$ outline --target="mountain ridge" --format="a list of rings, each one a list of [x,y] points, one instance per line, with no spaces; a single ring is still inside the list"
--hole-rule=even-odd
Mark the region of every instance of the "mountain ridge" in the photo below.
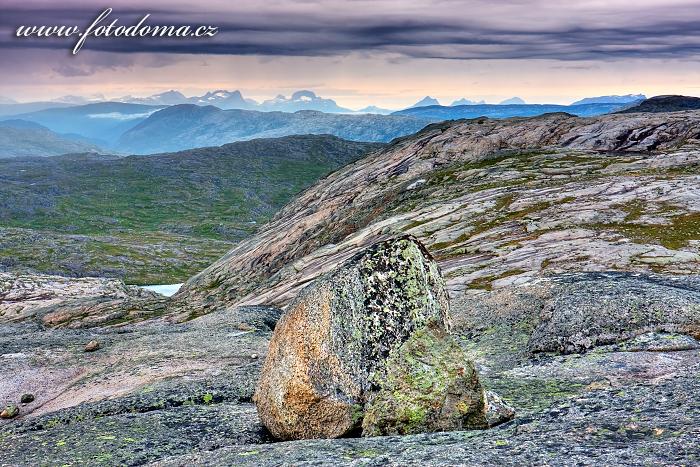
[[[641,101],[646,99],[646,96],[642,94],[629,94],[625,95],[613,95],[590,97],[585,98],[575,101],[571,105],[591,104],[602,103],[615,103],[628,104]]]
[[[549,113],[563,112],[582,117],[601,115],[624,108],[628,104],[604,103],[602,104],[564,105],[552,104],[477,104],[454,106],[431,106],[407,109],[395,112],[390,115],[401,115],[419,117],[433,121],[479,118],[481,117],[492,118],[532,117]]]
[[[325,113],[308,110],[293,113],[281,112],[265,112],[237,109],[223,110],[213,106],[196,106],[189,103],[166,108],[154,113],[122,135],[116,145],[121,151],[141,154],[182,150],[192,147],[200,147],[224,144],[229,142],[259,138],[277,137],[295,134],[330,134],[349,140],[387,142],[394,138],[415,132],[427,124],[426,120],[412,117],[388,116],[373,114],[354,115]]]
[[[700,109],[700,98],[691,96],[673,95],[662,95],[650,98],[643,101],[634,106],[625,108],[617,113],[652,113],[675,112]]]
[[[180,105],[184,104],[207,105],[213,105],[224,110],[241,109],[246,110],[295,112],[301,110],[315,110],[330,113],[353,113],[354,111],[337,105],[333,99],[323,98],[308,90],[297,90],[288,98],[283,95],[279,95],[274,98],[259,102],[253,99],[245,98],[240,90],[231,91],[220,89],[206,92],[204,95],[187,97],[179,91],[172,90],[142,98],[126,96],[115,100],[120,102],[155,105]]]
[[[103,152],[102,148],[71,136],[58,134],[37,123],[18,119],[0,121],[0,159],[24,157],[49,157],[74,152]]]
[[[420,100],[408,108],[408,109],[424,107],[429,106],[435,106],[440,105],[439,101],[436,99],[429,96],[426,96]]]

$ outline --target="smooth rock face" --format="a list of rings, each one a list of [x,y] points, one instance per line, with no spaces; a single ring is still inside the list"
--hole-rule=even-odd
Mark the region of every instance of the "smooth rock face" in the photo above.
[[[366,397],[382,380],[385,360],[415,332],[430,324],[444,331],[449,328],[448,303],[443,281],[437,266],[424,248],[412,237],[405,237],[376,245],[350,260],[336,271],[322,278],[299,296],[276,326],[255,396],[258,412],[262,421],[275,437],[282,439],[325,438],[343,436],[359,426]]]
[[[366,406],[362,427],[362,436],[400,435],[479,428],[486,428],[488,424],[486,416],[487,407],[484,390],[479,380],[473,364],[458,344],[440,328],[431,326],[417,331],[400,347],[393,351],[386,363],[386,372],[379,383],[380,389],[371,396]]]

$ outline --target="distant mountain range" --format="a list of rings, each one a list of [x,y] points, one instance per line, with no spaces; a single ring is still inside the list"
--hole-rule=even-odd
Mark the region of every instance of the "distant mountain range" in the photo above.
[[[22,120],[0,121],[0,159],[15,157],[25,157],[29,156],[40,157],[54,156],[74,152],[97,152],[101,150],[99,147],[80,140],[77,138],[58,134],[39,124]]]
[[[451,104],[451,106],[468,105],[482,105],[487,103],[483,100],[475,101],[464,98],[461,98],[456,100]]]
[[[98,146],[107,151],[140,154],[181,150],[230,143],[236,141],[267,137],[278,137],[296,134],[329,134],[350,140],[382,142],[417,131],[430,122],[419,118],[371,114],[350,114],[328,113],[307,110],[294,113],[275,111],[266,112],[238,109],[223,110],[217,107],[186,104],[168,106],[110,102],[47,109],[24,113],[8,118],[38,124],[59,135],[75,141],[81,140],[92,150]],[[279,99],[275,105],[283,108],[302,98],[311,96],[295,94],[294,99]],[[80,148],[71,148],[71,153]],[[44,150],[39,155],[46,155]]]
[[[611,95],[585,98],[574,102],[570,105],[594,104],[601,103],[617,103],[626,104],[640,102],[646,99],[646,96],[642,94],[628,94],[626,95]]]
[[[434,106],[411,108],[393,113],[392,115],[410,116],[434,121],[475,118],[479,117],[500,118],[535,116],[555,112],[564,112],[579,116],[595,116],[619,110],[625,108],[628,104],[603,103],[599,104],[569,105],[539,104],[487,104],[452,106]]]
[[[172,90],[143,98],[126,96],[115,100],[120,102],[151,105],[178,105],[182,104],[213,105],[225,110],[234,109],[256,110],[268,112],[272,111],[295,112],[301,110],[315,110],[330,113],[353,113],[352,110],[338,106],[334,100],[317,96],[313,91],[305,90],[296,91],[289,98],[283,95],[279,95],[274,98],[259,103],[253,99],[245,98],[240,91],[215,90],[200,96],[187,97],[178,91]]]
[[[42,128],[18,128],[16,124],[4,130],[6,141],[5,154],[27,154],[31,149],[29,132],[35,132],[36,156],[61,154],[66,151],[102,149],[102,152],[133,153],[141,154],[189,149],[257,138],[278,137],[296,134],[329,134],[351,140],[384,142],[413,133],[430,123],[444,120],[481,117],[498,118],[534,116],[552,112],[566,112],[581,116],[592,116],[623,110],[639,102],[640,94],[590,97],[571,105],[537,104],[487,104],[463,98],[454,101],[452,106],[435,105],[437,99],[427,96],[410,108],[395,112],[373,106],[354,112],[339,106],[331,99],[322,98],[310,91],[297,91],[287,98],[282,96],[259,103],[245,97],[238,91],[211,91],[201,96],[187,97],[175,89],[145,98],[123,98],[134,102],[101,102],[79,105],[68,103],[101,97],[64,96],[61,102],[45,102],[0,104],[0,119],[38,123]],[[294,110],[302,107],[317,108],[322,110]],[[503,102],[523,102],[518,97]],[[19,142],[13,145],[13,136]],[[217,105],[204,105],[209,102]]]
[[[166,106],[183,104],[212,105],[225,110],[232,109],[295,112],[301,110],[314,110],[330,113],[366,113],[391,114],[393,110],[371,105],[359,110],[353,110],[340,106],[332,99],[320,97],[312,91],[306,90],[296,91],[289,97],[282,95],[260,102],[243,96],[240,91],[217,90],[208,92],[200,96],[187,97],[181,92],[174,89],[146,97],[125,96],[109,100],[99,93],[88,96],[66,95],[47,102],[40,102],[20,104],[10,98],[0,96],[0,116],[15,115],[24,112],[36,111],[54,107],[64,107],[109,102],[114,102],[158,106]],[[642,100],[646,97],[641,94],[629,94],[592,97],[588,97],[575,102],[571,105],[598,103],[634,103]],[[453,101],[451,106],[470,105],[486,105],[485,100],[473,100],[462,97]],[[440,105],[438,99],[427,96],[408,108]],[[498,102],[502,105],[522,105],[526,102],[518,96]],[[13,109],[13,105],[19,106]]]
[[[92,103],[96,103],[108,101],[108,99],[102,94],[99,93],[88,96],[66,95],[52,100],[52,102],[73,105],[83,105]]]
[[[427,96],[408,108],[409,109],[434,106],[440,106],[439,101],[435,98]],[[465,98],[461,98],[454,101],[450,106],[473,105],[488,105],[484,100],[478,101],[473,101]],[[525,101],[518,97],[512,97],[514,98],[507,99],[499,103],[498,105],[512,105],[516,104],[520,105],[525,104]]]
[[[213,146],[241,140],[276,137],[297,134],[328,134],[355,141],[387,142],[395,138],[413,133],[430,123],[419,117],[369,114],[357,115],[335,114],[312,111],[300,111],[295,113],[277,112],[263,112],[237,109],[223,110],[213,106],[200,106],[185,104],[168,107],[154,113],[124,133],[114,145],[120,151],[139,154],[181,150],[196,147]]]

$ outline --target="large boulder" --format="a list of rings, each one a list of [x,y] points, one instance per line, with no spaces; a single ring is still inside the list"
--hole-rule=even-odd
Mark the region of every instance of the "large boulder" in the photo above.
[[[276,326],[255,394],[255,400],[260,418],[275,437],[282,439],[324,438],[339,437],[360,429],[365,411],[365,405],[372,394],[382,390],[392,374],[387,368],[387,363],[406,353],[399,349],[415,334],[429,328],[435,330],[434,339],[449,339],[449,306],[443,280],[435,262],[421,244],[412,237],[404,237],[374,245],[306,288],[292,304]],[[432,425],[411,431],[434,431],[439,425]],[[430,371],[441,372],[452,365],[438,366]],[[482,410],[480,403],[474,402],[474,410]],[[426,361],[426,365],[435,365],[434,361]]]

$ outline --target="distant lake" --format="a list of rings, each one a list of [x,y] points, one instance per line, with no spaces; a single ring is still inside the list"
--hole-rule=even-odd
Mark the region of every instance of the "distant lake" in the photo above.
[[[180,284],[158,285],[153,285],[143,286],[143,288],[160,294],[168,297],[174,295],[179,289],[183,284],[179,283]]]

